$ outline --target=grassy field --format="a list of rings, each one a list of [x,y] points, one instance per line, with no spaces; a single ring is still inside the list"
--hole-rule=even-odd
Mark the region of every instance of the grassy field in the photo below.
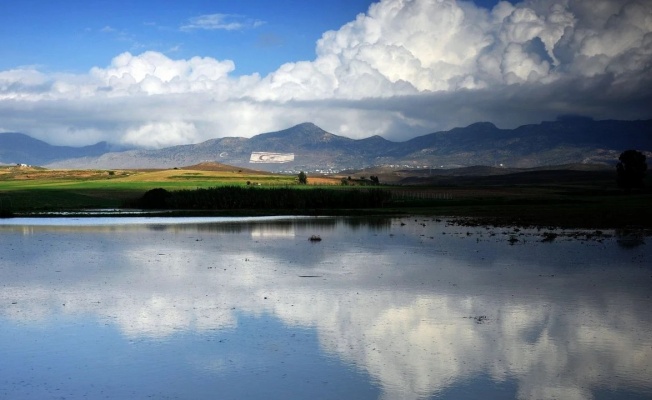
[[[294,176],[287,176],[258,173],[231,171],[200,171],[173,169],[169,170],[123,170],[113,171],[91,170],[50,170],[34,168],[6,167],[0,170],[0,190],[27,190],[35,188],[42,189],[90,190],[100,189],[121,190],[147,190],[153,187],[163,187],[174,190],[221,185],[245,185],[248,180],[252,184],[261,184],[282,185],[295,183]]]
[[[323,214],[369,214],[402,215],[415,214],[437,216],[470,217],[467,223],[602,228],[640,227],[652,230],[652,194],[649,190],[625,193],[615,187],[610,178],[596,179],[549,179],[528,184],[527,180],[517,181],[508,176],[503,180],[493,177],[491,181],[461,181],[459,185],[398,186],[385,185],[381,188],[391,194],[391,198],[382,209],[364,210],[322,209],[309,212]],[[309,185],[298,185],[296,176],[273,174],[230,167],[215,167],[209,165],[167,170],[85,170],[79,171],[13,167],[0,167],[0,213],[10,212],[15,214],[45,211],[108,208],[119,208],[142,197],[149,189],[162,188],[172,192],[228,186],[238,186],[252,188],[292,188],[308,190],[315,188],[335,190],[366,190],[370,188],[341,186],[341,177],[308,177]],[[245,211],[254,214],[297,212],[295,210],[258,210]],[[221,210],[212,210],[216,215]]]
[[[283,187],[288,186],[300,187],[295,176],[274,174],[237,168],[224,169],[217,166],[212,168],[200,165],[195,169],[145,170],[52,170],[30,167],[0,167],[0,209],[10,209],[15,212],[39,211],[69,209],[115,208],[140,197],[147,191],[156,188],[163,188],[170,191],[187,190],[225,186]],[[315,177],[309,180],[309,185],[339,185],[339,179]]]

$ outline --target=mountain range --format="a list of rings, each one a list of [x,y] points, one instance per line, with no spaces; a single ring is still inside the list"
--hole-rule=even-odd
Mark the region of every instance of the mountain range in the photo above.
[[[0,163],[37,165],[52,168],[114,169],[137,168],[164,168],[181,167],[208,161],[275,172],[319,171],[332,172],[382,165],[400,168],[450,168],[479,165],[526,168],[575,163],[614,164],[623,150],[635,149],[652,155],[652,120],[625,121],[613,120],[598,121],[580,117],[564,117],[557,120],[522,126],[514,129],[501,129],[488,122],[479,122],[466,127],[428,134],[402,142],[393,142],[378,136],[357,140],[329,133],[311,123],[305,123],[280,131],[259,134],[251,138],[229,137],[213,139],[197,144],[182,145],[153,150],[135,149],[115,152],[107,142],[82,147],[54,146],[20,133],[0,133]],[[250,163],[251,155],[256,152],[293,154],[293,160],[283,163]]]

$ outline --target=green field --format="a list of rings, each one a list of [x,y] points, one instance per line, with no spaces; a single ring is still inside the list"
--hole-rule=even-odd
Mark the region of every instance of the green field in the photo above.
[[[140,197],[147,191],[156,188],[163,188],[173,191],[231,185],[251,185],[272,186],[295,185],[295,176],[287,176],[247,172],[227,171],[147,170],[106,171],[100,170],[62,171],[33,168],[5,167],[0,169],[0,209],[10,209],[15,212],[100,208],[115,208]]]
[[[348,210],[342,206],[343,191],[370,191],[372,187],[340,186],[341,177],[308,177],[310,185],[298,185],[295,176],[236,170],[142,170],[106,171],[100,170],[66,171],[5,167],[0,169],[0,214],[5,215],[27,215],[44,212],[125,207],[134,204],[149,190],[159,188],[188,197],[205,195],[208,188],[231,187],[248,188],[238,196],[263,197],[270,196],[268,189],[302,189],[303,195],[295,191],[281,195],[291,199],[284,208],[269,200],[270,207],[257,205],[255,209],[247,208],[246,204],[259,204],[235,199],[229,207],[212,207],[203,200],[200,206],[186,200],[174,203],[183,205],[183,212],[197,212],[226,215],[233,213],[270,214],[292,213],[352,215],[372,214],[471,217],[464,223],[552,226],[596,228],[615,228],[638,227],[652,230],[652,194],[649,189],[626,193],[616,188],[610,176],[574,179],[545,179],[529,185],[527,181],[515,181],[514,177],[496,178],[490,180],[462,181],[458,184],[409,186],[384,185],[379,188],[388,195],[381,208],[365,209],[353,206]],[[330,206],[327,200],[315,203],[315,197],[332,198],[334,206]],[[323,190],[316,196],[304,190]]]

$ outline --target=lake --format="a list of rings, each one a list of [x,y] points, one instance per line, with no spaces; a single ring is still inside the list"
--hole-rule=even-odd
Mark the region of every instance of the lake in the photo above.
[[[52,218],[0,220],[0,399],[581,399],[652,399],[652,253],[647,236],[625,231],[583,231],[461,226],[432,218],[158,218],[127,217],[121,218]]]

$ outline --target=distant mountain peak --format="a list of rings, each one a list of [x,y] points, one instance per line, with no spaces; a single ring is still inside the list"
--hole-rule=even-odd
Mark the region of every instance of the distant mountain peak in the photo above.
[[[320,140],[325,137],[336,136],[336,135],[331,134],[314,124],[309,122],[305,122],[283,130],[265,133],[252,137],[253,140],[278,138],[276,139],[307,140]]]
[[[498,129],[493,123],[484,121],[486,122],[476,122],[466,127],[469,128],[478,129],[489,130],[496,130]]]
[[[58,160],[90,156],[98,156],[108,152],[112,149],[106,142],[101,142],[91,145],[81,147],[61,146],[56,146],[22,133],[12,132],[5,133],[0,133],[0,163],[7,163],[11,164],[18,163],[22,163],[34,165],[43,165]]]
[[[316,129],[323,130],[315,124],[311,122],[304,122],[299,124],[298,124],[291,128],[288,129],[292,129],[295,128],[308,129]]]
[[[359,141],[368,142],[389,142],[388,140],[383,137],[379,135],[375,135],[360,139],[359,140]]]
[[[284,130],[259,134],[250,138],[232,137],[213,139],[197,144],[175,146],[157,150],[136,150],[117,152],[105,143],[79,148],[52,146],[22,134],[0,134],[0,164],[23,163],[62,168],[151,168],[176,167],[204,162],[214,162],[246,168],[250,167],[251,154],[257,152],[292,154],[295,160],[282,164],[257,164],[256,167],[272,171],[333,171],[364,168],[374,165],[455,167],[473,165],[504,165],[512,167],[530,167],[584,162],[613,163],[622,151],[632,148],[652,154],[652,120],[632,121],[594,121],[570,118],[564,122],[556,121],[527,125],[512,129],[502,129],[489,122],[480,122],[448,131],[435,132],[402,142],[393,142],[376,135],[358,140],[330,133],[310,122],[304,122]]]

